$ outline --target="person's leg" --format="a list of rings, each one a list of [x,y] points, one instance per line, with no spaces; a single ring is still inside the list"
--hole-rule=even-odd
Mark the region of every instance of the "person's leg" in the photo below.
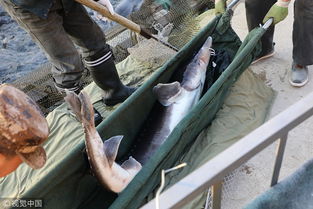
[[[246,17],[249,31],[250,31],[262,24],[263,19],[273,4],[275,4],[276,0],[247,0],[245,1],[246,13]],[[274,53],[273,40],[274,30],[274,26],[271,26],[263,36],[261,39],[262,46],[262,50],[260,54],[256,60],[260,58],[266,58],[272,56]]]
[[[313,35],[312,31],[313,21],[313,1],[309,0],[296,0],[294,6],[294,13],[293,36],[293,60],[298,64],[305,66],[313,64]]]
[[[293,36],[293,62],[289,80],[291,85],[295,86],[300,87],[304,85],[308,82],[308,70],[307,66],[313,64],[313,33],[311,32],[311,28],[313,24],[313,0],[296,0],[294,6],[294,13]]]
[[[23,9],[16,6],[8,0],[2,0],[2,5],[6,10],[19,24],[22,27],[29,33],[38,46],[42,49],[53,66],[52,71],[56,86],[62,89],[69,89],[74,91],[79,88],[79,82],[84,68],[79,55],[74,45],[63,28],[63,17],[58,13],[62,10],[62,6],[59,0],[54,3],[48,15],[47,19],[42,19],[31,13]]]
[[[90,71],[94,81],[105,93],[104,102],[108,105],[114,105],[123,101],[133,93],[135,89],[124,86],[120,80],[115,66],[112,52],[109,45],[107,45],[104,34],[100,27],[92,20],[83,6],[77,3],[75,3],[70,11],[64,15],[64,22],[63,24],[66,31],[71,37],[74,42],[82,49],[82,53],[85,65]]]

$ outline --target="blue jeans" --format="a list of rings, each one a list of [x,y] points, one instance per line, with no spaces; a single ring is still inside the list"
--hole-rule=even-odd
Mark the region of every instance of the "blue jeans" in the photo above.
[[[45,53],[52,66],[52,72],[56,85],[61,88],[74,88],[79,85],[84,67],[79,53],[75,46],[76,44],[80,49],[81,55],[85,58],[93,55],[100,51],[109,51],[110,47],[106,43],[105,36],[101,29],[91,18],[83,6],[75,2],[69,11],[65,11],[60,0],[56,0],[49,12],[47,19],[43,19],[26,10],[15,5],[8,0],[1,0],[0,2],[3,7],[18,23],[22,27],[28,32],[36,43]]]

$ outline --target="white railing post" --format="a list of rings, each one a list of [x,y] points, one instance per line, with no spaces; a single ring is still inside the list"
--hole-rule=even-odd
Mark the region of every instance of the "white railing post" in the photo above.
[[[274,168],[271,182],[271,186],[275,186],[273,185],[277,184],[281,167],[284,153],[286,145],[288,134],[287,132],[286,134],[281,137],[280,137],[278,146]]]

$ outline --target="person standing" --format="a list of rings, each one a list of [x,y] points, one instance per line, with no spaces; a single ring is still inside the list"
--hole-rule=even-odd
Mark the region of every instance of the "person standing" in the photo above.
[[[99,26],[94,22],[82,5],[72,0],[1,0],[0,3],[5,10],[9,13],[11,17],[17,21],[20,26],[28,32],[36,43],[45,53],[52,66],[52,73],[55,85],[60,92],[71,91],[79,93],[81,89],[81,78],[85,66],[89,70],[94,81],[104,92],[103,100],[105,104],[111,106],[124,101],[127,98],[136,90],[132,88],[123,85],[119,78],[114,62],[112,51],[107,43],[103,32]],[[109,0],[100,0],[97,2],[107,7],[112,14],[115,12]],[[81,54],[84,60],[81,60],[80,55],[75,46],[76,44],[81,50]]]
[[[313,24],[313,1],[309,0],[295,0],[294,7],[294,18],[292,39],[293,41],[292,63],[291,68],[288,74],[289,78],[289,82],[292,86],[299,87],[303,86],[309,81],[308,72],[308,66],[313,64],[313,33],[308,32]],[[274,19],[273,25],[271,26],[263,36],[261,40],[262,46],[262,51],[259,56],[255,59],[254,63],[270,57],[274,55],[274,45],[273,38],[275,25],[285,19],[288,14],[288,6],[292,0],[246,0],[245,2],[247,23],[249,31],[256,27],[258,27],[261,22],[265,23],[270,18]],[[225,12],[226,0],[215,0],[215,13],[218,14]]]

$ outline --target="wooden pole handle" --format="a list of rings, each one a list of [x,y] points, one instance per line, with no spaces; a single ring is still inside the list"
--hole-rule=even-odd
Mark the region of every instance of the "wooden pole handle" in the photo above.
[[[140,34],[141,33],[141,29],[139,25],[128,19],[116,13],[113,16],[106,7],[98,3],[93,0],[74,0],[96,11],[105,17],[113,21],[118,23],[127,28],[135,32]]]
[[[166,42],[160,40],[149,33],[141,29],[140,25],[139,25],[128,19],[116,13],[113,16],[106,7],[98,3],[93,0],[75,0],[75,1],[92,9],[96,11],[107,18],[113,21],[118,23],[123,26],[143,36],[148,39],[151,38],[152,38],[160,42],[164,45],[174,50],[174,51],[178,51],[179,50],[175,47]]]

